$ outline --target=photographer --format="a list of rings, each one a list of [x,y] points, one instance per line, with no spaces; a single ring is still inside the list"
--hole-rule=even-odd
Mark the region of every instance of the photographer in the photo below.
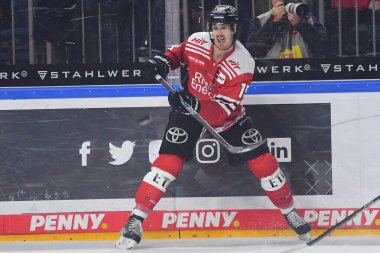
[[[326,56],[328,43],[325,29],[310,12],[312,5],[312,1],[294,1],[272,0],[272,4],[273,8],[267,12],[258,16],[252,20],[247,41],[246,46],[253,57],[258,58],[280,59],[293,58],[301,58],[322,57]]]

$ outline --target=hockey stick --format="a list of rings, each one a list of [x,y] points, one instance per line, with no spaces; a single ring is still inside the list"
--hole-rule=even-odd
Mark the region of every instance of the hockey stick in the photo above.
[[[345,223],[351,220],[356,216],[363,211],[367,209],[372,205],[379,200],[380,200],[380,195],[375,198],[347,217],[338,223],[327,230],[319,236],[309,242],[305,243],[309,246],[311,246],[318,242],[330,234],[335,230]]]
[[[239,146],[234,146],[230,144],[221,136],[219,134],[216,130],[209,125],[207,121],[206,121],[187,103],[183,100],[181,96],[180,95],[180,100],[182,104],[186,109],[198,122],[202,124],[205,129],[209,131],[212,136],[220,143],[231,153],[237,154],[240,153],[244,153],[255,149],[259,147],[264,143],[268,140],[264,139],[258,143],[247,146],[237,147]],[[157,74],[155,77],[157,81],[158,81],[171,93],[175,93],[176,91],[168,82],[159,75]]]

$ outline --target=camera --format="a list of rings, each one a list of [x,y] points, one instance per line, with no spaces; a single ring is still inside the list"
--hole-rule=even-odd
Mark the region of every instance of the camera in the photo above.
[[[302,3],[289,3],[289,1],[284,1],[284,3],[286,10],[287,13],[290,13],[301,18],[303,18],[307,17],[308,13],[309,13],[309,9],[307,5]]]

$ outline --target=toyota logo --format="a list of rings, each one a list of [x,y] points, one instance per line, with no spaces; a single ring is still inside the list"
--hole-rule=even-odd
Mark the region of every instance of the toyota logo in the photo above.
[[[260,133],[255,129],[248,129],[242,136],[242,142],[247,145],[256,144],[262,141],[262,137]]]
[[[178,144],[186,142],[188,138],[188,135],[185,130],[182,129],[177,127],[173,127],[169,129],[166,134],[166,140],[172,143],[174,143]]]

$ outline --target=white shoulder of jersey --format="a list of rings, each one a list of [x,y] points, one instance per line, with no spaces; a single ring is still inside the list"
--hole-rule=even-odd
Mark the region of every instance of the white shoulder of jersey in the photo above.
[[[228,57],[227,61],[230,63],[234,62],[237,64],[238,68],[236,66],[235,71],[239,74],[250,73],[254,74],[255,65],[255,61],[248,51],[242,44],[238,39],[235,43],[235,51]]]
[[[193,33],[187,40],[188,42],[196,44],[208,50],[210,49],[212,44],[210,38],[210,36],[208,32],[195,32],[197,33]]]

